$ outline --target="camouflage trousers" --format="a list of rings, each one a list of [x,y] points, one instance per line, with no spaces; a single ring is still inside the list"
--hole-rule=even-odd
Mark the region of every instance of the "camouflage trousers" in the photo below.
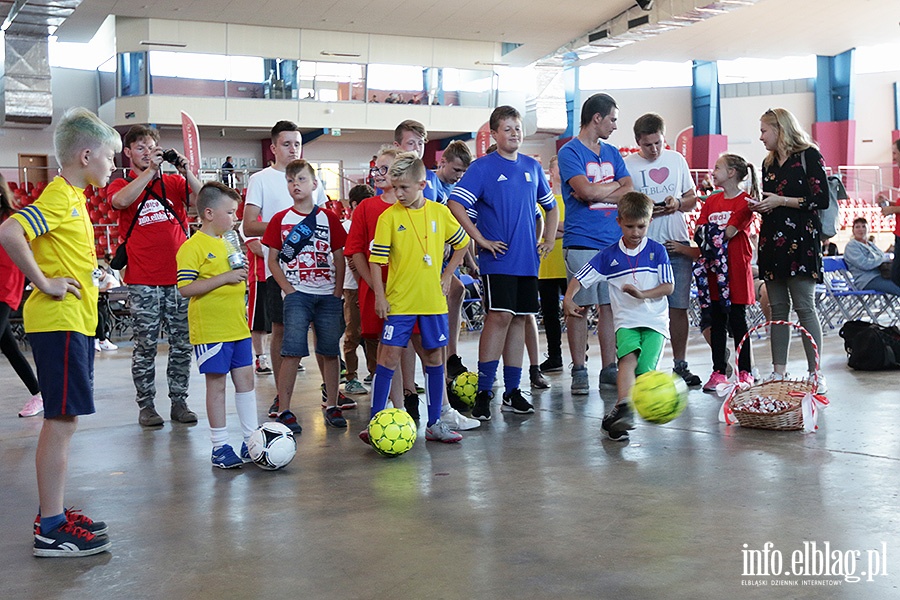
[[[169,396],[172,403],[185,402],[188,395],[192,348],[189,337],[187,313],[188,299],[182,297],[175,286],[128,285],[133,323],[134,345],[132,360],[132,374],[136,392],[136,401],[141,408],[154,405],[156,390],[155,379],[158,338],[164,325],[169,344],[167,375]]]

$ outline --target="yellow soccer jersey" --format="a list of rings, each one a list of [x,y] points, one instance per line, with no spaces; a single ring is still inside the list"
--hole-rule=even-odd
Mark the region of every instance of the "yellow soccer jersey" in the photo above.
[[[390,207],[379,217],[369,261],[389,265],[386,293],[391,315],[420,315],[443,314],[448,312],[448,306],[440,284],[444,244],[448,244],[455,249],[464,248],[469,242],[469,237],[452,215],[447,207],[436,202],[426,201],[423,207],[415,210],[408,209],[398,202]]]
[[[566,272],[562,246],[562,238],[556,238],[553,249],[546,257],[541,260],[539,270],[539,279],[566,278]],[[559,212],[559,222],[564,223],[565,207],[561,195],[555,195],[556,205]],[[542,207],[538,205],[545,224],[546,222],[546,213]],[[544,231],[545,238],[551,236],[550,232]]]
[[[69,277],[77,280],[81,286],[79,299],[69,292],[62,301],[55,300],[36,288],[23,306],[24,329],[30,333],[61,331],[74,331],[90,337],[95,336],[98,317],[98,289],[93,279],[93,272],[97,267],[93,229],[88,213],[83,189],[74,187],[58,175],[45,189],[35,202],[12,215],[23,227],[39,269],[49,278]]]
[[[191,297],[188,306],[188,316],[190,340],[193,345],[208,344],[241,340],[250,337],[245,300],[246,282],[238,284],[229,284],[221,286],[205,294]],[[228,251],[223,239],[211,236],[202,232],[197,232],[181,246],[176,255],[177,271],[177,284],[179,288],[198,280],[210,278],[230,270],[227,257]]]

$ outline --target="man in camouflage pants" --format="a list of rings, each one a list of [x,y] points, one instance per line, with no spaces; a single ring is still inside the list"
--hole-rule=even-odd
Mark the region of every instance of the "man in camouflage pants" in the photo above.
[[[186,167],[186,160],[179,154],[175,166],[180,174],[161,174],[160,169],[163,160],[157,131],[143,126],[133,126],[125,136],[123,153],[132,161],[132,168],[124,178],[112,182],[107,189],[113,208],[119,209],[119,229],[121,237],[128,236],[126,244],[128,259],[123,281],[128,285],[133,322],[134,346],[132,361],[132,373],[139,409],[139,423],[146,427],[162,426],[163,420],[155,408],[155,363],[158,339],[164,325],[169,344],[167,374],[172,420],[183,423],[197,423],[197,415],[187,407],[187,400],[192,348],[189,339],[187,313],[188,300],[182,297],[176,287],[177,278],[176,253],[187,237],[188,183],[193,196],[200,190],[201,183]]]

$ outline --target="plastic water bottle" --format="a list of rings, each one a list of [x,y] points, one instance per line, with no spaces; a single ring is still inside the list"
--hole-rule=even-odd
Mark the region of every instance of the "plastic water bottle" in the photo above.
[[[240,242],[238,234],[235,230],[229,230],[222,235],[228,249],[228,262],[231,269],[233,270],[245,268],[247,264],[246,258],[240,247]]]

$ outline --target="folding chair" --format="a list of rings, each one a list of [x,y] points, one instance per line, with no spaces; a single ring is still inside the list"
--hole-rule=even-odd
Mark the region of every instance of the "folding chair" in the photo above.
[[[465,294],[462,307],[462,317],[469,331],[482,330],[484,323],[484,307],[482,297],[481,282],[466,274],[460,274],[459,278],[465,287]]]
[[[847,283],[850,289],[860,294],[870,313],[873,314],[873,322],[877,322],[882,316],[887,316],[891,324],[896,323],[900,317],[900,307],[898,304],[897,297],[880,291],[868,289],[859,289],[856,285],[843,257],[826,257],[829,258],[835,258],[838,267],[838,271]]]
[[[856,289],[842,257],[823,257],[824,287],[824,294],[818,298],[817,309],[821,317],[831,329],[835,329],[845,321],[855,320],[866,315],[873,323],[877,320],[875,315],[870,309],[868,301],[874,292],[861,291]]]

